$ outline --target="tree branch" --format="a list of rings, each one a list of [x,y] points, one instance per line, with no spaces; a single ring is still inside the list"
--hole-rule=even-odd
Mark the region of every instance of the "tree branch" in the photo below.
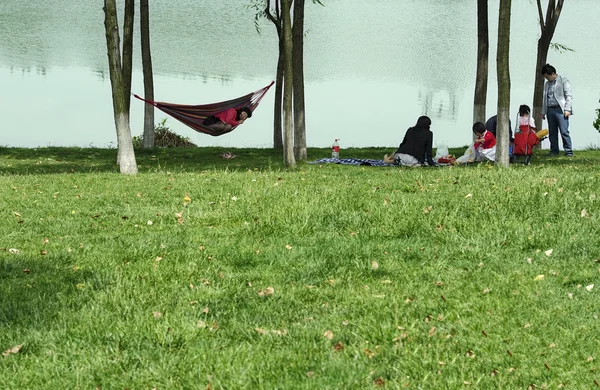
[[[544,20],[541,2],[541,0],[537,0],[538,15],[540,27],[541,29],[541,33],[543,33],[544,29]]]

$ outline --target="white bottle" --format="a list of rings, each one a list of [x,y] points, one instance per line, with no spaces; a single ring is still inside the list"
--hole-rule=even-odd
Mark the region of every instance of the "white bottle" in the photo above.
[[[332,158],[339,159],[339,149],[340,151],[339,139],[335,139],[335,140],[332,146]]]

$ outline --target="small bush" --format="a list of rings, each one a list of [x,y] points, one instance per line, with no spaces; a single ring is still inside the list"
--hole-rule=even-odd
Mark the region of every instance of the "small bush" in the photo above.
[[[167,118],[165,118],[155,126],[154,143],[154,147],[170,148],[185,147],[197,147],[197,145],[190,141],[189,137],[183,137],[173,132],[166,125]],[[143,135],[132,137],[132,139],[134,148],[143,148]]]
[[[600,132],[600,109],[596,109],[596,111],[597,117],[593,123],[594,128],[598,131]]]

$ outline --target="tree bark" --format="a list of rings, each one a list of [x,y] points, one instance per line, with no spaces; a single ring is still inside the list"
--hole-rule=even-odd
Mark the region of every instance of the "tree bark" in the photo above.
[[[105,24],[105,30],[106,36],[110,78],[111,82],[114,117],[117,135],[118,152],[117,163],[119,164],[121,173],[130,174],[137,174],[137,166],[131,136],[128,110],[130,98],[131,72],[128,73],[129,81],[125,82],[125,75],[124,68],[121,64],[120,43],[116,5],[116,0],[104,0]],[[133,0],[126,0],[126,12],[133,12]],[[124,35],[132,34],[133,29],[124,28]],[[132,40],[131,35],[123,41]],[[133,20],[132,14],[128,17]],[[128,84],[129,90],[126,89]],[[125,19],[129,19],[126,15]]]
[[[486,122],[486,108],[488,77],[489,49],[489,34],[488,11],[488,0],[477,0],[478,55],[477,56],[477,69],[474,98],[473,122]]]
[[[497,61],[498,102],[498,110],[497,139],[495,160],[496,166],[509,168],[509,135],[510,97],[510,77],[509,62],[511,11],[511,0],[500,0],[498,30]]]
[[[274,131],[273,135],[274,149],[283,150],[282,123],[282,107],[283,93],[284,71],[284,52],[282,35],[279,33],[279,51],[276,78],[275,91],[274,114]]]
[[[148,0],[140,0],[140,21],[141,43],[141,52],[143,72],[144,88],[144,95],[146,99],[154,100],[153,72],[150,45],[149,9],[148,4]],[[148,104],[144,104],[144,118],[143,141],[143,149],[150,149],[154,147],[154,106]]]
[[[275,14],[271,14],[271,0],[266,0],[265,16],[273,23],[276,28],[278,37],[278,45],[279,51],[276,75],[274,109],[274,117],[273,140],[274,148],[278,150],[283,150],[283,143],[282,112],[283,91],[284,75],[284,44],[281,21],[280,0],[275,0]]]
[[[294,0],[293,45],[293,100],[294,122],[294,153],[297,161],[307,161],[307,155],[305,113],[305,97],[303,59],[304,18],[305,0]]]
[[[542,9],[541,0],[537,0],[538,16],[541,31],[541,35],[538,41],[537,52],[536,69],[534,85],[532,114],[537,126],[541,128],[542,124],[542,111],[543,97],[544,79],[540,72],[542,68],[546,63],[550,45],[560,16],[564,4],[564,0],[558,0],[558,4],[553,0],[549,0],[546,12],[545,21]]]
[[[296,166],[293,147],[293,138],[294,134],[293,129],[293,83],[292,52],[293,48],[291,18],[291,0],[282,0],[282,20],[284,48],[284,89],[283,96],[284,150],[284,163],[287,167]]]

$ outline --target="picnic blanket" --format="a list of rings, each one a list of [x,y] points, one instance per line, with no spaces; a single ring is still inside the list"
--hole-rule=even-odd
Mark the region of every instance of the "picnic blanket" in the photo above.
[[[367,159],[349,158],[340,159],[334,158],[323,158],[318,160],[310,162],[312,164],[331,163],[348,165],[363,166],[376,166],[391,167],[395,167],[398,165],[386,163],[382,160]]]

